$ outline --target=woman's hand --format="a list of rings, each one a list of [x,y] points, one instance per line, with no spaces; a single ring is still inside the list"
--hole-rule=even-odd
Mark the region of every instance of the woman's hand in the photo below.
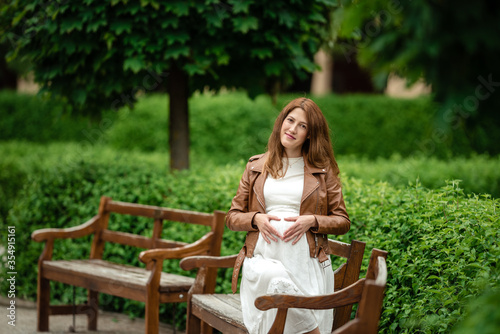
[[[259,231],[266,242],[270,244],[270,240],[277,242],[279,240],[275,236],[281,239],[283,239],[275,228],[271,225],[270,220],[281,220],[279,217],[271,215],[263,214],[256,214],[253,220],[253,224],[256,225]]]
[[[301,238],[304,234],[306,232],[310,229],[317,226],[317,222],[314,215],[302,215],[304,216],[288,217],[283,220],[290,221],[295,221],[295,223],[286,230],[283,236],[283,241],[287,242],[293,239],[292,245],[296,244]]]

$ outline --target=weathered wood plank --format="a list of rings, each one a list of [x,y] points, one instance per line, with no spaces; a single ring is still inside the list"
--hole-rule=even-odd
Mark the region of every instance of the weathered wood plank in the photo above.
[[[334,240],[329,239],[328,241],[331,254],[345,258],[349,258],[351,249],[351,245],[349,244]]]
[[[107,211],[138,216],[148,217],[158,219],[168,220],[208,226],[212,226],[212,221],[213,217],[212,214],[203,213],[184,210],[174,209],[140,204],[120,202],[118,201],[109,201],[106,206]]]
[[[113,295],[126,296],[129,292],[135,295],[140,295],[137,300],[145,301],[145,297],[146,285],[152,272],[142,268],[108,262],[103,260],[91,259],[89,260],[70,260],[48,261],[43,261],[43,269],[46,277],[50,279],[73,285],[76,285],[99,291]],[[186,293],[194,282],[194,278],[162,272],[160,282],[160,292],[170,293],[181,292]]]
[[[138,235],[126,232],[107,230],[108,229],[101,231],[101,238],[103,241],[121,244],[145,249],[158,248],[170,248],[181,247],[189,244],[185,242],[180,242],[161,239],[155,240],[148,237]]]
[[[248,333],[243,323],[243,318],[240,304],[238,299],[237,307],[235,307],[235,296],[228,294],[198,294],[192,296],[192,311],[194,315],[206,322],[212,327],[215,328],[224,333]],[[240,298],[238,294],[236,298]]]

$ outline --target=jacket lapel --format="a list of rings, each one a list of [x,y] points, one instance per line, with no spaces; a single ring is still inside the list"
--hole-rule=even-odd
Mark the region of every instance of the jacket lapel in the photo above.
[[[265,202],[263,190],[266,178],[267,178],[267,173],[264,169],[264,165],[267,158],[267,153],[261,157],[257,160],[253,161],[250,169],[254,172],[259,173],[256,179],[254,184],[253,189],[258,201],[262,207],[265,213],[266,211]]]
[[[319,183],[318,179],[314,175],[320,173],[326,173],[326,169],[314,167],[309,165],[305,156],[304,158],[304,185],[303,192],[301,200],[301,204],[319,187]]]

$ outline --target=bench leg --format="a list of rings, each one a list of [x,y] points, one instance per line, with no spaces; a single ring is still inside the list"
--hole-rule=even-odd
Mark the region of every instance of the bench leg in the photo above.
[[[193,315],[191,311],[191,306],[190,299],[188,299],[187,312],[186,330],[186,334],[195,334],[202,333],[201,330],[201,323],[200,319]]]
[[[98,309],[99,302],[98,301],[99,295],[98,291],[88,290],[88,305],[89,309],[88,318],[88,330],[91,331],[97,331]]]
[[[159,334],[159,298],[158,293],[150,295],[148,291],[148,297],[145,306],[145,334]]]
[[[49,324],[50,302],[50,281],[42,277],[40,270],[38,274],[37,295],[37,331],[41,332],[45,331],[49,331]]]

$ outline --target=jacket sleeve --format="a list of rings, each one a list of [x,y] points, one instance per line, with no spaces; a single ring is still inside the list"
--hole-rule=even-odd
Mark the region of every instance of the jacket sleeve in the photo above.
[[[237,192],[232,201],[230,209],[226,217],[226,224],[229,229],[235,231],[258,231],[252,225],[253,218],[259,212],[257,211],[249,212],[248,208],[249,206],[249,198],[253,190],[251,189],[249,173],[250,173],[248,163],[241,179]]]
[[[318,225],[318,229],[311,229],[315,233],[340,235],[347,233],[350,228],[350,220],[346,210],[339,178],[333,174],[330,170],[325,176],[325,182],[327,194],[327,204],[326,215],[315,215]]]

